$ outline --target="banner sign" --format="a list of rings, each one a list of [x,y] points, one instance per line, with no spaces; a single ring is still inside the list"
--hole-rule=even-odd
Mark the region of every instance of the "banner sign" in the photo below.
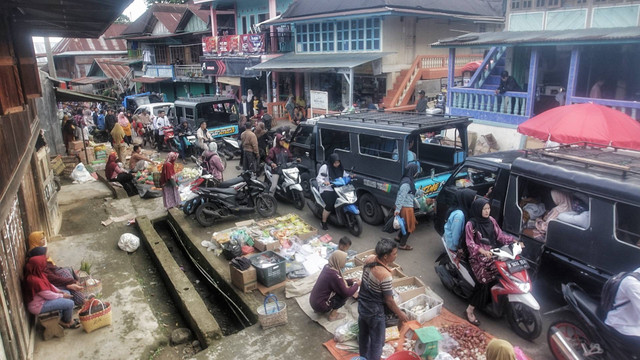
[[[260,63],[260,58],[235,58],[233,57],[217,58],[202,56],[200,59],[203,75],[218,76],[256,77],[261,75],[260,71],[247,70],[245,69],[256,65]]]
[[[203,55],[215,55],[219,56],[228,55],[253,55],[265,53],[265,33],[260,34],[231,35],[225,36],[215,36],[202,37]]]

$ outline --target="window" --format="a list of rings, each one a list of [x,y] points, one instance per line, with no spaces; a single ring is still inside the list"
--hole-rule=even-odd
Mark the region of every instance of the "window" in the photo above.
[[[536,7],[544,7],[545,5],[545,0],[537,0],[536,3]]]
[[[311,126],[301,126],[298,131],[298,132],[294,134],[293,143],[303,144],[306,145],[310,145],[311,143],[312,136],[313,132],[313,127]]]
[[[321,51],[321,37],[320,26],[319,22],[314,24],[308,24],[308,45],[309,43],[308,50],[310,52],[317,52]]]
[[[357,19],[337,22],[329,21],[321,23],[301,24],[296,26],[296,30],[297,52],[331,52],[362,51],[375,51],[381,49],[381,22],[380,18],[369,18],[367,19]]]
[[[479,196],[484,196],[495,183],[497,176],[496,171],[465,166],[458,171],[454,176],[456,188],[470,188],[476,191]]]
[[[250,15],[249,18],[249,32],[252,32],[252,29],[255,23],[256,23],[255,21],[255,17],[254,15]]]
[[[194,119],[194,112],[192,108],[185,108],[185,114],[186,119],[193,123]]]
[[[635,246],[640,247],[640,223],[638,220],[640,217],[640,207],[619,203],[615,204],[615,224],[616,228],[615,233],[617,239]]]
[[[515,0],[511,2],[511,9],[519,9],[520,7],[520,0]]]
[[[340,21],[336,23],[337,43],[337,51],[350,51],[349,42],[349,21]]]
[[[155,45],[154,48],[155,58],[156,64],[167,64],[167,58],[166,46],[162,45]]]
[[[185,53],[184,49],[181,45],[180,47],[170,47],[170,54],[171,58],[170,59],[172,64],[184,64],[185,62]]]
[[[523,0],[522,3],[522,8],[531,8],[532,2],[532,0]]]
[[[393,160],[397,160],[396,153],[397,155],[397,140],[362,134],[358,135],[359,141],[359,146],[360,154],[373,156],[376,157]]]
[[[322,23],[322,52],[331,52],[335,51],[334,23],[332,22],[328,23]]]
[[[242,16],[242,32],[243,34],[247,34],[248,32],[247,22],[247,18],[246,16]]]
[[[354,50],[360,51],[364,50],[364,19],[360,19],[358,20],[351,20],[351,49]]]
[[[190,47],[190,51],[191,61],[192,64],[197,63],[195,64],[199,63],[199,59],[201,55],[202,57],[202,46],[200,45],[195,45]]]
[[[351,149],[350,145],[349,132],[326,129],[321,129],[320,135],[321,137],[321,143],[324,149],[325,159],[328,159],[329,155],[333,153],[337,149],[348,151],[352,150]]]

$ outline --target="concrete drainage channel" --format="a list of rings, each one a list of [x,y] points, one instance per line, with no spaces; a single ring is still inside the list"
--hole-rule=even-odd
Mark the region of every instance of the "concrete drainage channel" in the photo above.
[[[143,239],[151,256],[164,280],[167,289],[171,294],[177,307],[204,348],[221,339],[257,322],[256,308],[261,301],[252,294],[245,294],[231,286],[229,272],[222,269],[228,269],[228,262],[220,259],[199,245],[200,240],[196,239],[181,222],[185,220],[182,214],[170,212],[167,218],[152,221],[145,216],[136,218]]]

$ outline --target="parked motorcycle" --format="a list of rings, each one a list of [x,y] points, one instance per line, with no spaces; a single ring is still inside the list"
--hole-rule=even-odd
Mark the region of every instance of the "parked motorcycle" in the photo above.
[[[179,132],[178,136],[174,136],[172,140],[173,146],[177,149],[178,154],[182,149],[182,144],[181,140],[182,138],[186,147],[184,150],[185,159],[194,155],[199,155],[196,144],[196,136],[190,131],[186,132]]]
[[[339,226],[344,226],[348,228],[349,232],[355,236],[359,236],[363,229],[363,224],[359,210],[356,204],[358,199],[355,190],[354,186],[350,184],[351,180],[350,176],[343,177],[334,179],[331,184],[337,195],[335,206],[335,211],[330,214],[328,221],[333,224]],[[322,219],[322,212],[325,207],[325,203],[320,194],[316,179],[310,179],[310,185],[313,196],[313,200],[308,200],[307,204],[315,216]]]
[[[295,163],[291,162],[284,165],[282,165],[278,182],[274,195],[294,204],[295,208],[299,210],[304,209],[305,201],[299,171]],[[264,164],[265,181],[267,188],[270,188],[273,180],[273,169],[268,164]]]
[[[276,212],[277,208],[277,202],[275,198],[268,194],[268,189],[264,183],[252,177],[251,171],[243,171],[240,176],[220,183],[218,187],[208,188],[200,188],[195,191],[204,201],[196,210],[196,220],[203,226],[211,226],[217,221],[222,220],[256,211],[260,216],[267,217],[273,216]]]
[[[169,126],[166,126],[162,128],[163,132],[163,141],[160,147],[159,146],[160,150],[167,150],[169,151],[178,153],[179,151],[178,145],[175,144],[177,140],[175,136],[173,127]]]
[[[531,293],[531,282],[527,272],[529,266],[526,260],[520,257],[522,250],[520,244],[515,243],[492,249],[495,266],[498,270],[498,283],[491,288],[491,302],[482,310],[494,317],[501,317],[506,313],[509,324],[515,333],[522,338],[529,340],[537,338],[541,334],[542,324],[540,312],[540,305]],[[470,299],[476,283],[472,275],[471,267],[467,260],[456,257],[456,253],[447,248],[444,238],[441,238],[446,251],[437,258],[435,270],[444,286],[457,295],[465,299]]]
[[[600,359],[604,360],[625,359],[640,359],[640,351],[631,344],[626,343],[597,315],[598,301],[590,297],[584,290],[574,283],[562,284],[562,294],[568,305],[558,310],[569,310],[578,317],[578,323],[566,320],[560,320],[553,323],[549,328],[547,335],[548,346],[556,360],[563,360]],[[557,309],[549,313],[557,312]]]
[[[226,157],[228,160],[232,160],[235,156],[240,157],[242,152],[238,139],[229,136],[217,139],[216,140],[218,147],[218,153],[222,156]]]

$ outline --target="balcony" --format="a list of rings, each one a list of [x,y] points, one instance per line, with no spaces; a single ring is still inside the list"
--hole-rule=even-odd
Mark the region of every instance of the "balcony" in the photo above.
[[[459,87],[454,87],[449,90],[449,95],[451,98],[451,107],[449,110],[451,115],[466,116],[481,120],[494,121],[503,123],[516,125],[528,119],[531,115],[531,109],[527,107],[527,103],[531,101],[529,93],[523,92],[506,92],[503,94],[496,94],[494,90],[478,89]]]
[[[258,34],[250,34],[219,36],[203,37],[204,51],[204,56],[241,56],[271,54],[291,52],[294,50],[293,35],[291,32],[265,32]]]
[[[190,65],[174,65],[174,72],[175,76],[174,80],[176,81],[187,82],[212,83],[212,77],[203,75],[202,68],[200,64],[192,64]]]

